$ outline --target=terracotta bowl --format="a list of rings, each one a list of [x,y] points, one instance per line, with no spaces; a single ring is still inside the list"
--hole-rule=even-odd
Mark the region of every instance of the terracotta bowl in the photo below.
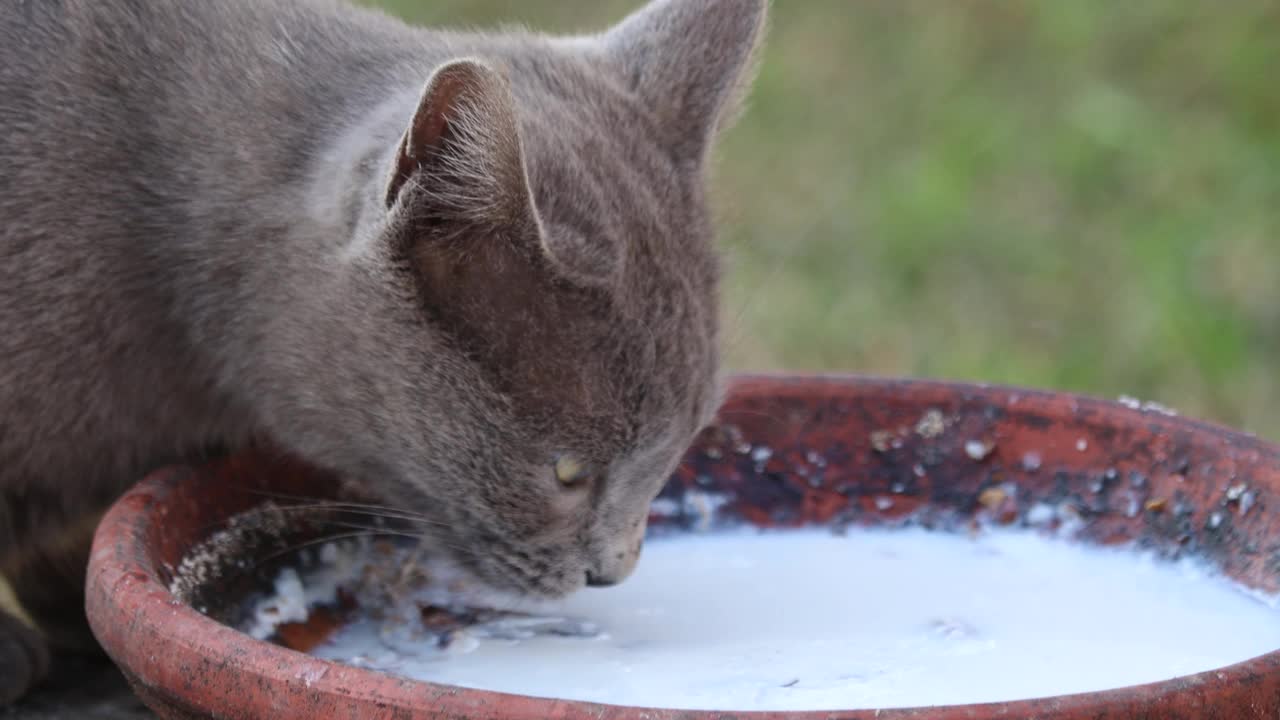
[[[1236,580],[1261,591],[1280,592],[1280,528],[1271,509],[1280,508],[1280,449],[1251,437],[1129,401],[1112,403],[1061,394],[934,382],[808,377],[739,378],[718,424],[703,435],[654,507],[655,527],[744,522],[762,526],[922,524],[959,530],[974,523],[1020,525],[1044,520],[1047,505],[1053,518],[1078,524],[1081,539],[1101,544],[1133,543],[1172,556],[1191,555],[1208,561]],[[1117,690],[1007,703],[915,709],[801,713],[727,713],[660,710],[529,698],[404,680],[317,659],[243,635],[178,600],[168,589],[185,555],[233,517],[272,497],[325,493],[337,483],[300,464],[257,452],[202,465],[163,470],[146,479],[116,505],[100,526],[89,570],[88,611],[95,633],[146,702],[166,718],[329,718],[562,720],[760,720],[786,718],[859,720],[1025,718],[1043,720],[1149,718],[1280,718],[1280,651],[1206,673]],[[210,581],[204,597],[228,599],[240,586]],[[712,517],[704,513],[708,499],[724,501]]]

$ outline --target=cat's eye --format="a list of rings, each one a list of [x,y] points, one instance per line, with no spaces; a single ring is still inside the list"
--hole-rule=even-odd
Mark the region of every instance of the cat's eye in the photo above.
[[[589,473],[585,465],[580,461],[568,455],[561,455],[556,459],[554,467],[555,475],[558,482],[565,487],[576,487],[585,483],[589,478]]]

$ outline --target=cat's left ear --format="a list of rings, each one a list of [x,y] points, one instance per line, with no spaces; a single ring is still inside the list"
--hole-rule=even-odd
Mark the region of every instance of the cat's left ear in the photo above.
[[[604,49],[625,80],[661,122],[678,156],[699,161],[716,134],[734,119],[754,75],[767,21],[768,0],[654,0],[604,35]]]
[[[386,190],[386,207],[393,208],[398,201],[430,203],[433,211],[448,217],[489,222],[506,227],[517,225],[535,228],[537,223],[519,131],[515,103],[505,76],[481,61],[461,58],[440,66],[428,81],[415,112],[397,148]]]

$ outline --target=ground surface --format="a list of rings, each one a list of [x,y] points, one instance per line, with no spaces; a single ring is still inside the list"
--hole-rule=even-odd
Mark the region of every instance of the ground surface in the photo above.
[[[115,668],[104,661],[92,661],[71,659],[62,661],[51,682],[16,708],[0,709],[0,720],[154,720],[154,716],[132,694],[123,678]]]

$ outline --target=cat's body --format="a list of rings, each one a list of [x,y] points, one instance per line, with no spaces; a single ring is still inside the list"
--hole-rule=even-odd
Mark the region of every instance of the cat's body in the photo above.
[[[589,581],[616,582],[634,565],[646,504],[716,402],[716,266],[703,188],[706,150],[743,84],[764,20],[763,0],[659,1],[605,35],[558,40],[528,34],[476,35],[425,31],[331,0],[19,0],[0,8],[0,568],[48,638],[73,645],[61,621],[78,607],[85,553],[95,514],[150,468],[263,436],[431,519],[431,535],[487,580],[526,592],[561,595]],[[40,673],[38,634],[0,607],[0,704]]]

